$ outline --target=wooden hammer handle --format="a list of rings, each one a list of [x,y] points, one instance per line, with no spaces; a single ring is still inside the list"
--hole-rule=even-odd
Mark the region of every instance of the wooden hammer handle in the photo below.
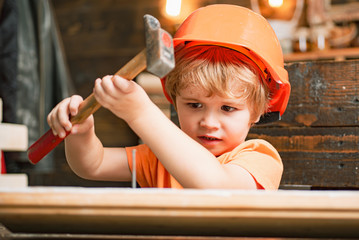
[[[34,143],[30,146],[27,152],[29,159],[31,163],[36,164],[54,148],[65,139],[53,135],[51,128],[41,137]],[[131,80],[137,76],[140,73],[146,69],[146,48],[139,53],[118,71],[114,74],[120,76],[126,79]],[[92,92],[80,105],[78,114],[70,119],[71,123],[74,124],[82,123],[84,121],[92,114],[98,110],[101,106],[96,100]],[[65,135],[68,136],[69,132]]]

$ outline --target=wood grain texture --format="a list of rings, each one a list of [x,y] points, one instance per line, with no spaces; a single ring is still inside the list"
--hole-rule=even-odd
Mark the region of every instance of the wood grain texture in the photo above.
[[[212,190],[130,189],[39,188],[30,188],[22,190],[12,190],[0,189],[0,220],[11,232],[44,233],[77,233],[155,235],[200,236],[212,236],[309,237],[359,237],[359,196],[358,192],[340,191],[246,191]]]
[[[359,60],[354,60],[340,62],[336,61],[304,62],[294,63],[286,65],[292,89],[287,111],[282,115],[282,120],[272,124],[252,128],[247,138],[261,138],[267,140],[280,152],[284,165],[284,172],[281,185],[309,185],[314,187],[343,189],[348,188],[359,188]]]
[[[282,119],[278,124],[280,125],[299,126],[324,126],[331,127],[336,126],[340,127],[351,126],[359,126],[359,83],[358,79],[359,73],[359,60],[351,60],[342,62],[332,61],[293,63],[285,66],[289,73],[289,77],[291,85],[291,94],[288,107]]]

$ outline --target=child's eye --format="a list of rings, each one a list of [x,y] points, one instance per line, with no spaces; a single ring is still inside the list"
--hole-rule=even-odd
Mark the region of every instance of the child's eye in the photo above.
[[[192,108],[201,108],[202,106],[202,104],[200,103],[188,103],[187,105]]]
[[[225,105],[224,105],[220,108],[224,111],[227,112],[231,112],[237,109],[233,107]]]

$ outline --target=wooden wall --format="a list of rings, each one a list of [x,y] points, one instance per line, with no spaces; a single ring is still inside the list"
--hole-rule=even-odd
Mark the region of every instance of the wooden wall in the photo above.
[[[264,138],[273,144],[279,151],[284,163],[284,173],[281,185],[309,185],[315,188],[359,188],[359,59],[350,61],[325,61],[292,63],[287,65],[292,91],[287,110],[283,115],[281,121],[271,125],[253,128],[249,136],[251,138]]]

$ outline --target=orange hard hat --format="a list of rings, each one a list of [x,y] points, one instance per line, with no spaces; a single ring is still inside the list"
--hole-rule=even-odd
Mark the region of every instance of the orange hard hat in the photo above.
[[[288,74],[284,67],[283,55],[281,47],[273,29],[265,18],[249,9],[235,5],[223,4],[216,4],[203,7],[198,9],[188,16],[178,29],[173,39],[174,46],[176,52],[187,44],[200,45],[215,45],[229,48],[242,53],[252,60],[256,65],[269,85],[271,96],[270,106],[267,113],[278,112],[282,115],[286,108],[289,99],[290,91],[290,84],[288,78]],[[161,83],[164,87],[165,81],[165,77]],[[165,92],[166,97],[171,101],[167,93]]]

